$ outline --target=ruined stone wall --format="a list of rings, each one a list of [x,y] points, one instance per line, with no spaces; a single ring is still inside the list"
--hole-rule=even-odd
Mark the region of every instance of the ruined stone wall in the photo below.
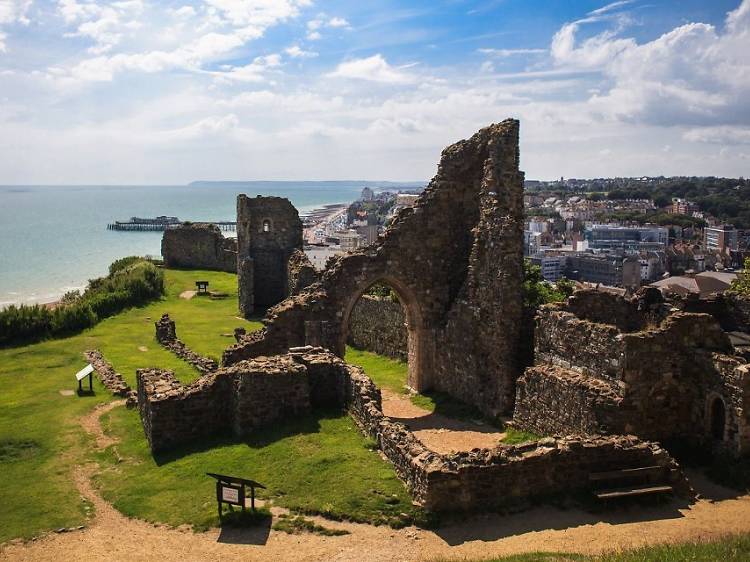
[[[240,194],[237,199],[237,221],[238,243],[240,311],[246,316],[264,311],[287,297],[289,287],[287,265],[292,254],[297,250],[302,248],[302,225],[297,211],[287,199],[278,197],[258,197],[252,198]],[[252,260],[252,266],[242,264],[247,260]]]
[[[710,445],[710,409],[707,400],[719,395],[734,413],[727,414],[727,440],[737,452],[742,449],[739,438],[741,421],[736,415],[745,399],[739,360],[729,358],[733,348],[714,316],[702,313],[670,312],[660,323],[652,324],[664,312],[662,303],[644,304],[645,294],[640,295],[641,300],[620,298],[621,303],[586,292],[582,300],[577,293],[566,303],[542,307],[538,312],[536,334],[536,366],[528,369],[518,381],[514,422],[520,428],[547,433],[567,434],[578,433],[632,433],[644,439],[683,443],[698,446]],[[636,324],[632,307],[647,320],[640,331],[632,331]],[[583,320],[579,316],[607,320],[607,324]],[[615,304],[608,310],[607,301]]]
[[[405,484],[416,502],[432,511],[459,511],[490,510],[512,505],[521,500],[552,495],[564,495],[587,490],[590,485],[588,475],[593,472],[648,466],[663,466],[668,474],[668,481],[678,494],[690,496],[692,492],[684,476],[675,462],[664,449],[653,443],[643,442],[632,436],[547,438],[537,442],[514,446],[504,446],[451,455],[441,455],[428,449],[403,425],[383,415],[379,390],[358,368],[349,367],[349,411],[365,433],[376,439],[382,452],[393,464],[398,476]]]
[[[291,256],[287,263],[288,295],[296,295],[306,288],[319,280],[318,273],[303,250],[296,250]]]
[[[307,412],[312,404],[326,407],[337,406],[347,408],[363,432],[374,438],[416,501],[432,511],[457,511],[498,508],[526,498],[549,495],[560,495],[587,489],[589,472],[658,465],[668,469],[669,481],[679,493],[690,493],[689,487],[672,459],[658,446],[631,437],[544,439],[535,443],[486,449],[452,455],[441,455],[426,448],[405,426],[386,417],[382,411],[380,391],[361,369],[350,366],[321,348],[296,348],[287,355],[248,361],[203,377],[191,385],[181,385],[169,371],[138,370],[138,401],[145,432],[154,452],[209,435],[230,430],[237,435],[243,435],[252,429]]]
[[[353,307],[349,323],[349,332],[348,343],[353,347],[404,361],[408,361],[408,339],[405,314],[402,305],[387,298],[375,297],[368,295],[363,295]]]
[[[192,350],[183,342],[177,338],[175,323],[170,318],[167,312],[155,323],[155,337],[160,344],[180,358],[189,363],[199,371],[205,373],[216,371],[218,366],[215,360],[200,355]]]
[[[615,434],[625,432],[622,408],[622,390],[618,384],[610,380],[596,378],[555,366],[541,365],[528,368],[517,382],[516,401],[513,419],[514,425],[522,429],[543,435],[598,434]]]
[[[99,350],[88,350],[84,352],[84,356],[94,369],[101,383],[114,395],[126,398],[126,403],[129,408],[135,405],[136,400],[135,393],[125,381],[121,374],[115,371],[113,367],[103,356]]]
[[[217,226],[209,224],[198,224],[186,223],[176,228],[165,230],[162,238],[161,251],[166,267],[193,269],[203,269],[225,271],[234,273],[237,269],[237,240],[233,238],[225,238]]]
[[[492,415],[512,409],[515,380],[519,374],[518,348],[521,313],[522,247],[522,174],[518,169],[518,121],[509,120],[483,129],[469,139],[444,149],[436,176],[411,208],[403,209],[377,244],[332,261],[319,282],[268,311],[263,332],[248,336],[223,355],[225,365],[264,353],[283,353],[292,346],[321,345],[342,356],[348,335],[351,310],[361,294],[376,281],[383,281],[395,289],[406,310],[409,344],[409,385],[418,390],[441,389]]]
[[[255,429],[271,425],[275,421],[309,413],[311,406],[309,384],[306,367],[295,362],[287,356],[276,356],[263,361],[259,360],[240,363],[224,370],[224,374],[232,378],[233,382],[232,426],[234,435],[242,436]]]
[[[231,383],[230,379],[218,373],[206,375],[189,385],[184,385],[176,379],[173,372],[153,369],[138,369],[137,374],[137,387],[138,405],[145,435],[153,452],[160,452],[178,445],[193,442],[207,436],[224,433],[230,426],[230,416],[226,401]]]

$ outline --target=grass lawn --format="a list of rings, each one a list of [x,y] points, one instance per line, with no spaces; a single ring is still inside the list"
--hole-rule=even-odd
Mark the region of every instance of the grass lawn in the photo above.
[[[112,400],[111,396],[96,380],[94,397],[63,396],[60,392],[73,390],[76,386],[73,375],[86,364],[82,354],[85,349],[97,347],[131,385],[135,386],[135,372],[137,368],[154,366],[173,369],[182,381],[194,380],[199,375],[192,367],[159,346],[154,337],[154,321],[166,310],[176,319],[178,334],[187,344],[202,353],[218,356],[233,339],[221,335],[243,325],[249,330],[257,329],[261,324],[236,319],[236,276],[228,273],[177,271],[167,270],[168,295],[162,300],[143,307],[131,309],[106,320],[76,336],[23,346],[0,349],[0,472],[0,543],[15,537],[30,537],[45,530],[82,524],[88,506],[81,499],[71,479],[72,467],[88,458],[90,437],[81,430],[77,420],[98,403]],[[181,291],[194,288],[196,278],[209,279],[211,288],[228,292],[231,296],[224,300],[197,299],[185,300],[177,298]]]
[[[244,442],[220,441],[202,443],[202,450],[184,450],[167,458],[153,459],[148,451],[137,412],[115,409],[107,420],[112,432],[122,439],[117,452],[126,459],[116,466],[112,452],[94,454],[89,436],[80,428],[77,420],[98,403],[112,401],[111,395],[96,381],[94,397],[63,396],[60,392],[75,389],[74,373],[85,365],[82,351],[97,347],[133,387],[137,367],[171,368],[184,383],[198,378],[199,372],[158,345],[154,338],[154,322],[165,311],[177,322],[177,336],[197,352],[217,358],[235,340],[227,335],[241,325],[249,331],[260,328],[260,323],[237,319],[236,275],[218,272],[166,270],[167,295],[161,301],[123,312],[78,335],[24,346],[0,349],[0,465],[0,543],[15,537],[30,537],[46,530],[82,524],[90,507],[80,497],[71,479],[72,467],[95,457],[103,466],[99,479],[105,496],[126,514],[168,523],[188,523],[200,528],[216,523],[213,484],[204,474],[207,470],[250,476],[266,484],[277,503],[291,508],[359,520],[399,523],[399,514],[417,515],[391,466],[371,450],[348,416],[337,412],[292,421],[256,435]],[[230,293],[227,299],[215,300],[207,298],[179,299],[180,292],[194,289],[195,279],[208,279],[211,289]]]

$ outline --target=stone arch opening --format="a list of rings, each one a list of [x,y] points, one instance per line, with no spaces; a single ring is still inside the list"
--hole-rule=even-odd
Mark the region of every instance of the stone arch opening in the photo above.
[[[395,293],[405,321],[406,341],[406,350],[405,357],[408,367],[406,385],[413,390],[419,392],[429,390],[431,386],[427,362],[426,332],[421,309],[415,295],[408,287],[396,280],[386,276],[370,280],[362,285],[348,298],[342,311],[339,347],[342,357],[349,337],[353,310],[362,297],[374,286],[388,287]]]
[[[710,410],[709,414],[710,418],[710,433],[712,438],[717,441],[722,441],[725,439],[726,419],[726,407],[722,398],[716,395],[710,402]]]
[[[266,233],[270,233],[272,230],[272,223],[270,219],[266,218],[267,219],[263,219],[261,228],[262,232]]]

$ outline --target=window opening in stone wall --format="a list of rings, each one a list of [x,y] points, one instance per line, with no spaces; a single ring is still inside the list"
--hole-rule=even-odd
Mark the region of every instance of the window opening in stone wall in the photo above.
[[[265,219],[262,223],[262,231],[266,233],[272,232],[271,231],[271,222],[269,219]]]

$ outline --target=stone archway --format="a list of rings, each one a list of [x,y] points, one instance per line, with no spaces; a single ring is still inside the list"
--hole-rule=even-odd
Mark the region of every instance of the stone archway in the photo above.
[[[227,365],[255,356],[285,353],[289,348],[307,345],[322,346],[343,357],[350,311],[364,290],[380,278],[390,284],[406,303],[410,335],[410,385],[418,391],[432,389],[446,393],[477,407],[489,416],[512,412],[516,380],[520,374],[519,348],[522,313],[523,242],[523,173],[519,170],[518,121],[508,120],[483,128],[470,138],[448,146],[442,153],[437,174],[411,207],[401,210],[375,245],[332,259],[318,281],[269,310],[263,330],[247,336],[225,351],[222,362]]]
[[[361,284],[359,288],[352,293],[343,307],[341,319],[341,328],[339,336],[338,354],[343,356],[349,332],[349,324],[354,307],[365,291],[377,283],[382,283],[389,286],[396,292],[405,314],[407,330],[408,370],[407,386],[418,393],[431,389],[431,378],[428,368],[429,360],[425,358],[426,340],[424,320],[416,295],[408,286],[389,276],[379,276]]]

